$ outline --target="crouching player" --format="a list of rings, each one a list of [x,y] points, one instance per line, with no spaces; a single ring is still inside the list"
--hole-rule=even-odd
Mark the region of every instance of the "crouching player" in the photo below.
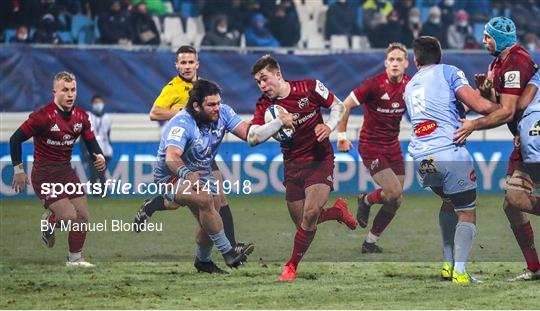
[[[82,257],[82,249],[87,236],[84,227],[76,224],[88,223],[89,215],[86,198],[83,192],[53,194],[49,193],[53,184],[65,186],[69,184],[73,187],[79,188],[80,181],[70,163],[74,143],[81,135],[93,159],[96,170],[102,171],[106,168],[105,159],[92,131],[88,114],[82,109],[74,106],[77,95],[77,85],[75,76],[68,72],[60,72],[53,77],[53,101],[30,114],[29,118],[22,124],[10,138],[10,150],[12,163],[14,167],[14,176],[12,187],[17,192],[22,192],[28,182],[22,163],[22,143],[34,136],[34,161],[31,178],[33,188],[36,194],[42,201],[46,210],[41,219],[49,224],[47,230],[42,230],[42,240],[49,247],[53,247],[55,240],[54,228],[59,221],[77,230],[70,230],[68,236],[69,251],[66,266],[94,267]]]

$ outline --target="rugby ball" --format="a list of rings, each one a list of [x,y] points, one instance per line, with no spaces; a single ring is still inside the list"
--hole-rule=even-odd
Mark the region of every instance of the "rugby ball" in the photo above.
[[[278,118],[278,109],[286,113],[287,113],[287,110],[281,106],[277,105],[271,105],[266,109],[264,119],[265,117],[265,123],[271,122],[273,120],[277,118]],[[294,129],[290,128],[285,128],[283,127],[271,137],[275,139],[280,142],[285,142],[290,140],[291,139],[294,132]]]

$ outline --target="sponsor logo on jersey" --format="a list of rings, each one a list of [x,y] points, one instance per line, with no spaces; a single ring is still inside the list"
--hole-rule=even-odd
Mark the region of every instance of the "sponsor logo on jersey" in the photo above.
[[[184,128],[180,127],[172,127],[167,137],[167,140],[170,140],[181,141],[182,136],[185,130]]]
[[[82,123],[78,122],[80,123],[75,123],[73,127],[73,131],[76,133],[80,132],[82,129]]]
[[[300,114],[297,113],[293,114],[293,118],[295,126],[296,125],[300,125],[306,122],[316,115],[317,111],[314,111],[300,118]]]
[[[326,100],[328,99],[329,93],[328,89],[326,87],[323,83],[318,80],[316,80],[316,85],[315,90],[320,96]]]
[[[432,133],[436,130],[438,126],[436,122],[431,120],[419,124],[415,127],[414,132],[417,137],[427,136],[428,135]]]
[[[469,85],[469,83],[463,71],[459,70],[458,72],[457,70],[457,74],[463,84],[468,85]]]
[[[477,175],[474,169],[473,169],[470,174],[470,180],[474,182],[478,181],[477,180]]]
[[[399,108],[400,104],[398,102],[394,102],[391,104],[392,108],[396,109]]]
[[[67,134],[65,134],[62,139],[65,140],[67,140],[71,139],[71,135]]]
[[[308,104],[308,99],[309,98],[305,97],[298,100],[298,106],[301,110],[302,109]]]
[[[520,88],[520,72],[518,71],[509,71],[504,74],[504,87],[507,88]]]
[[[381,96],[380,99],[385,100],[390,100],[390,98],[388,94],[389,93],[383,93],[385,94]]]
[[[439,172],[435,164],[435,159],[432,157],[430,157],[430,158],[422,160],[419,167],[418,171],[421,175],[430,174],[435,174],[439,173]]]
[[[529,132],[529,136],[540,136],[540,120],[536,122]]]
[[[333,178],[330,174],[328,177],[327,175],[327,180],[331,182],[333,182]]]
[[[372,161],[370,166],[371,170],[373,170],[379,166],[379,159],[374,159],[376,160]]]
[[[60,130],[57,124],[53,124],[55,125],[50,129],[51,132],[55,132],[60,131]]]

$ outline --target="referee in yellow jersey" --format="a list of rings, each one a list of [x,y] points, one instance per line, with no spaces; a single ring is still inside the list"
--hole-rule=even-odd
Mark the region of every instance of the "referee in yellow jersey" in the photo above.
[[[191,46],[181,46],[176,53],[176,60],[175,64],[178,74],[165,85],[160,94],[155,101],[151,110],[149,116],[152,121],[159,121],[166,122],[176,115],[178,111],[184,108],[189,98],[189,92],[192,88],[193,84],[198,78],[197,71],[199,67],[199,63],[196,49]],[[219,197],[220,206],[219,213],[222,219],[226,236],[233,246],[238,252],[242,251],[247,254],[251,253],[254,247],[252,243],[245,244],[236,242],[235,238],[233,217],[225,195],[220,192]],[[134,222],[140,224],[146,222],[152,215],[155,210],[176,209],[180,206],[174,204],[170,207],[160,206],[157,208],[146,208],[148,201],[145,201],[135,217]],[[196,255],[195,264],[196,270],[211,273],[223,273],[213,264],[201,262]],[[215,160],[212,164],[213,174],[221,185],[222,183],[222,177]],[[197,243],[205,243],[201,240],[206,240],[206,235],[198,225],[196,237]]]

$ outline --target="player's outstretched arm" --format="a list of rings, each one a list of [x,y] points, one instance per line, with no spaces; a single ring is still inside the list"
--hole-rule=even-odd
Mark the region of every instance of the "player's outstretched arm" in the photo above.
[[[500,107],[495,103],[486,99],[480,95],[479,91],[475,90],[471,86],[466,85],[458,89],[456,93],[458,99],[463,103],[469,108],[474,111],[483,115],[486,115],[498,109]]]
[[[529,103],[531,103],[535,96],[538,90],[538,87],[534,84],[528,84],[519,98],[517,105],[517,109],[520,110],[525,110],[527,107]]]
[[[179,110],[177,109],[165,109],[161,107],[154,105],[151,110],[149,114],[150,120],[155,121],[167,121],[169,120],[177,114]]]
[[[29,139],[21,128],[18,128],[10,138],[10,152],[12,164],[14,168],[14,175],[12,183],[12,190],[13,188],[17,194],[23,191],[28,183],[29,183],[23,167],[22,160],[22,143]]]
[[[496,127],[511,121],[513,119],[519,97],[516,95],[506,94],[502,94],[500,98],[500,104],[496,110],[492,111],[485,116],[474,120],[459,119],[463,124],[456,132],[453,139],[458,143],[463,143],[468,136],[474,131]]]
[[[345,112],[344,112],[340,122],[339,122],[337,127],[338,135],[338,141],[337,145],[340,152],[348,152],[352,147],[352,143],[348,140],[346,135],[348,122],[350,114],[350,110],[358,106],[352,96],[354,95],[349,95],[344,102],[345,108]]]
[[[255,146],[266,141],[274,134],[283,126],[283,122],[280,118],[276,118],[273,120],[263,125],[252,125],[246,130],[248,131],[246,139],[250,146]],[[243,137],[238,136],[241,138]]]

